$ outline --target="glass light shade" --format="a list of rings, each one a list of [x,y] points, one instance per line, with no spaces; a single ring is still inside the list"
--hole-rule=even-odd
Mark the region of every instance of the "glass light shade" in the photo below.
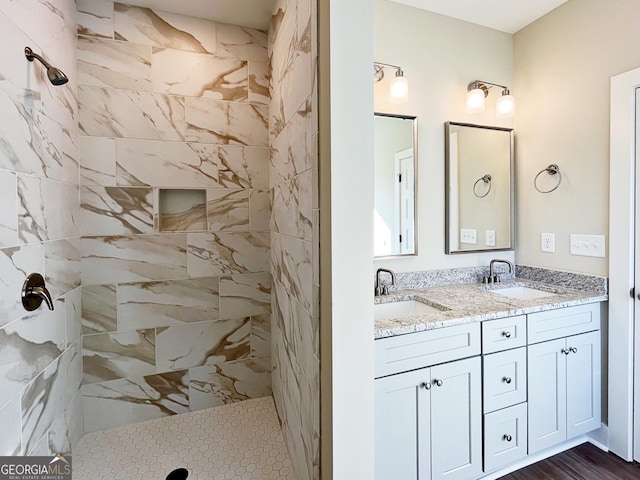
[[[509,94],[499,96],[496,105],[496,117],[500,118],[504,118],[511,117],[515,115],[515,101],[513,96]]]
[[[408,101],[408,84],[407,79],[403,76],[395,76],[391,82],[389,90],[389,102],[393,104],[397,104],[404,103]]]
[[[484,111],[485,107],[485,91],[479,88],[470,90],[467,94],[466,103],[466,113],[479,113]]]

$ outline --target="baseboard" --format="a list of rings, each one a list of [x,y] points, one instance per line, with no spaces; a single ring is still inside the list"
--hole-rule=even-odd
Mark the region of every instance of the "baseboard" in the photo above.
[[[540,452],[528,456],[521,461],[510,465],[502,469],[490,473],[480,478],[480,480],[495,480],[513,472],[565,451],[587,442],[591,441],[586,435],[582,435]]]
[[[589,443],[590,443],[602,450],[606,452],[610,451],[609,450],[608,445],[609,432],[608,434],[608,425],[602,424],[600,429],[588,433],[587,435]]]

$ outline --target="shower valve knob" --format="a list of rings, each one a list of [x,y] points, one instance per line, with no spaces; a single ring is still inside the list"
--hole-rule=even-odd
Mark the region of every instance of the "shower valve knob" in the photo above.
[[[38,308],[44,300],[50,310],[54,310],[53,302],[50,294],[47,288],[46,289],[44,278],[39,273],[31,273],[26,279],[22,288],[22,304],[27,311],[32,311]]]

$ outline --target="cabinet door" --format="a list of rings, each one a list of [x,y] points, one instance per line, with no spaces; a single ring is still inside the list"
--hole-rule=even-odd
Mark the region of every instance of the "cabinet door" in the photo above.
[[[426,368],[421,370],[375,379],[375,480],[428,480],[430,467],[429,462],[430,449],[429,440],[429,414],[430,390],[424,389],[424,384],[430,382],[430,369]],[[422,458],[421,468],[419,468],[419,458]]]
[[[431,368],[432,387],[431,392],[431,471],[433,480],[461,480],[479,476],[482,472],[481,385],[480,357],[476,357],[437,366]]]
[[[589,333],[566,338],[567,349],[571,352],[567,357],[567,437],[571,438],[599,428],[601,424],[601,364],[600,331]]]
[[[566,356],[562,351],[565,347],[565,338],[541,343],[528,347],[528,413],[529,455],[566,440]]]

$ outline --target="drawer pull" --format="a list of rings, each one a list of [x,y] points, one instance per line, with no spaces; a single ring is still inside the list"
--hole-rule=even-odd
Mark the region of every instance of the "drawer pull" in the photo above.
[[[510,384],[512,381],[513,380],[509,377],[503,377],[502,381],[508,384]]]
[[[424,382],[422,385],[422,387],[426,390],[430,390],[431,388],[431,383],[427,382]]]
[[[434,379],[434,383],[439,387],[441,387],[443,384],[443,380],[439,379],[436,379],[435,381]]]
[[[511,332],[507,331],[503,331],[502,334],[502,336],[506,338],[510,338],[511,336]]]
[[[510,442],[512,441],[512,436],[508,434],[506,434],[503,436],[503,440],[507,440],[505,441]]]
[[[577,353],[577,348],[575,347],[570,347],[569,350],[572,353]]]
[[[565,348],[561,349],[561,353],[566,354],[564,355],[569,355],[570,351],[569,349],[563,349]]]

